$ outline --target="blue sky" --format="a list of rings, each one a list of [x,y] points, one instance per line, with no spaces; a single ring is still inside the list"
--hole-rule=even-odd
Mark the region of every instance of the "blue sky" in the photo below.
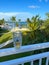
[[[38,14],[44,19],[45,17],[45,13],[49,12],[49,0],[0,0],[0,18],[3,18],[8,19],[12,16],[16,16],[17,19],[21,18],[23,20],[27,20],[25,19],[29,17],[30,19],[33,15],[34,16]]]

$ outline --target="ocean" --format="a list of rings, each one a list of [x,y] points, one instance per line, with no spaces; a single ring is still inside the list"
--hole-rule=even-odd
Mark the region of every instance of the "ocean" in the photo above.
[[[16,27],[16,22],[7,22],[6,21],[5,25],[8,26],[9,29],[11,29],[15,27]],[[21,21],[23,22],[17,22],[18,23],[18,27],[27,27],[27,22],[25,22]]]

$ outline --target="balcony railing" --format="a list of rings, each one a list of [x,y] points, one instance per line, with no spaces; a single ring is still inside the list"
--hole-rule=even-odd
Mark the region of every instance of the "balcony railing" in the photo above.
[[[42,53],[33,55],[20,58],[16,59],[3,62],[0,62],[0,65],[20,65],[18,64],[24,65],[24,63],[29,62],[30,62],[30,65],[34,65],[34,61],[37,60],[39,60],[39,65],[42,65],[42,58],[45,58],[46,56],[46,65],[48,65],[49,59],[49,52],[44,52]],[[23,46],[18,49],[16,49],[13,47],[14,48],[1,49],[0,50],[0,57],[8,56],[9,55],[22,53],[31,51],[38,50],[42,49],[49,48],[49,42],[45,43],[43,43],[31,45]]]

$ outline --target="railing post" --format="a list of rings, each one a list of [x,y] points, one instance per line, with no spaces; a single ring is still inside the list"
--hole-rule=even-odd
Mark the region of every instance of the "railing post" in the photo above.
[[[42,63],[42,59],[39,59],[39,65],[43,64]]]
[[[48,63],[49,57],[47,57],[46,61],[46,65],[48,65]]]
[[[31,65],[33,65],[33,61],[31,61]]]
[[[24,63],[21,64],[24,65]]]

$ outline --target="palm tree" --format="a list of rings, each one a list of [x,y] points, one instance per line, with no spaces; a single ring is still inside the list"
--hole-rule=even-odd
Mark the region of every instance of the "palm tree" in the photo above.
[[[18,22],[21,22],[21,19],[18,19]]]
[[[39,15],[35,15],[37,16],[33,16],[30,21],[29,17],[27,20],[30,31],[31,29],[31,34],[30,34],[32,39],[34,40],[33,43],[36,39],[36,32],[39,28],[40,26],[39,22],[40,24],[39,20],[40,22],[40,18]]]
[[[45,27],[46,34],[49,36],[49,13],[46,13],[47,18],[44,23]]]
[[[16,17],[14,16],[12,16],[10,20],[14,22],[16,21]]]
[[[20,25],[21,19],[18,19],[18,25],[21,29],[21,23]]]
[[[5,22],[4,17],[1,21],[0,19],[0,25],[3,25]]]
[[[49,18],[49,13],[46,13],[47,18]]]
[[[29,18],[27,18],[27,26],[30,30],[31,24],[31,22]]]
[[[10,20],[15,23],[16,26],[18,26],[18,22],[16,20],[16,16],[12,16]]]
[[[38,21],[39,23],[39,15],[35,15],[37,16],[33,16],[30,21],[29,17],[28,19],[27,17],[27,22],[29,26],[29,28],[33,31],[37,29],[38,29],[39,25]]]

